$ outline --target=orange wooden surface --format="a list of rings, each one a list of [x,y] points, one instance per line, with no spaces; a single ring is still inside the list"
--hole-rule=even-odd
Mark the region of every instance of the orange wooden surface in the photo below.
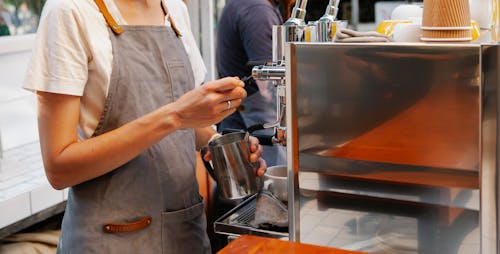
[[[451,84],[449,85],[439,85],[432,87],[428,94],[412,106],[390,120],[354,139],[342,146],[325,152],[325,155],[341,158],[411,165],[435,167],[477,172],[479,167],[479,117],[478,88]]]
[[[196,159],[197,157],[196,175],[199,186],[199,191],[201,196],[204,198],[205,202],[205,207],[206,211],[209,206],[212,202],[212,189],[211,178],[207,172],[201,160],[201,157],[199,152],[197,152]]]
[[[372,170],[372,172],[368,172],[361,174],[340,173],[336,173],[332,175],[349,178],[360,179],[383,182],[405,184],[440,187],[453,187],[473,189],[479,189],[479,182],[478,175],[464,175],[435,172],[421,172],[407,171],[393,172]]]
[[[297,243],[269,238],[247,235],[243,235],[230,243],[217,254],[281,254],[285,253],[304,254],[358,254],[362,252],[349,251],[325,247],[306,244]]]

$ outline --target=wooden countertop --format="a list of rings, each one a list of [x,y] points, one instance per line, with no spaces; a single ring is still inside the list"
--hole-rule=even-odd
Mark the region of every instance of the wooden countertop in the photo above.
[[[312,245],[292,242],[269,238],[247,235],[243,235],[230,243],[217,254],[280,254],[284,253],[305,254],[360,254],[361,252],[348,251],[326,247]]]

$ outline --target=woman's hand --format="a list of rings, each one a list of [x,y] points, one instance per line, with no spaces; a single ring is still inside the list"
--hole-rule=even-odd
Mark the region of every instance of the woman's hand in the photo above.
[[[259,167],[256,171],[256,176],[261,176],[265,173],[267,168],[267,164],[265,160],[261,157],[263,152],[263,149],[258,140],[256,137],[251,136],[249,137],[250,145],[250,153],[251,151],[250,157],[250,161],[253,162],[259,162]]]
[[[228,77],[207,83],[190,91],[171,104],[179,122],[180,129],[191,128],[197,128],[209,126],[219,122],[234,112],[246,96],[246,92],[244,89],[244,83],[236,77]]]
[[[263,152],[263,148],[262,147],[259,143],[258,139],[252,136],[249,137],[250,147],[250,162],[258,162],[260,167],[256,170],[255,175],[257,176],[261,176],[265,173],[267,168],[267,164],[265,160],[261,157]],[[211,153],[207,150],[202,159],[206,161],[208,161],[212,160]]]

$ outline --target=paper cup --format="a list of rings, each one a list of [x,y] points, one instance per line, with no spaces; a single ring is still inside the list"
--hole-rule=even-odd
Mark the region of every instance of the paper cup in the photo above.
[[[466,27],[470,26],[470,11],[469,0],[424,0],[424,5],[422,27]]]
[[[403,24],[398,24],[394,27],[393,34],[393,38],[395,42],[418,42],[420,41],[421,33],[420,24],[406,23],[401,23]]]
[[[421,40],[424,41],[471,41],[472,39],[471,30],[422,30],[422,35]]]

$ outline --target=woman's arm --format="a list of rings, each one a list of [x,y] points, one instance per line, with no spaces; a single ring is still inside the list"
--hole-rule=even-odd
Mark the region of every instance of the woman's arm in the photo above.
[[[176,101],[138,118],[110,132],[79,142],[77,132],[80,104],[80,97],[51,93],[37,92],[39,113],[38,111],[39,133],[43,159],[47,177],[54,188],[59,189],[74,185],[98,177],[115,169],[132,159],[167,135],[178,129],[193,128],[203,126],[209,126],[220,121],[234,112],[246,95],[242,82],[234,78],[226,78],[208,83],[187,93]],[[231,109],[227,109],[227,100],[231,100]]]

